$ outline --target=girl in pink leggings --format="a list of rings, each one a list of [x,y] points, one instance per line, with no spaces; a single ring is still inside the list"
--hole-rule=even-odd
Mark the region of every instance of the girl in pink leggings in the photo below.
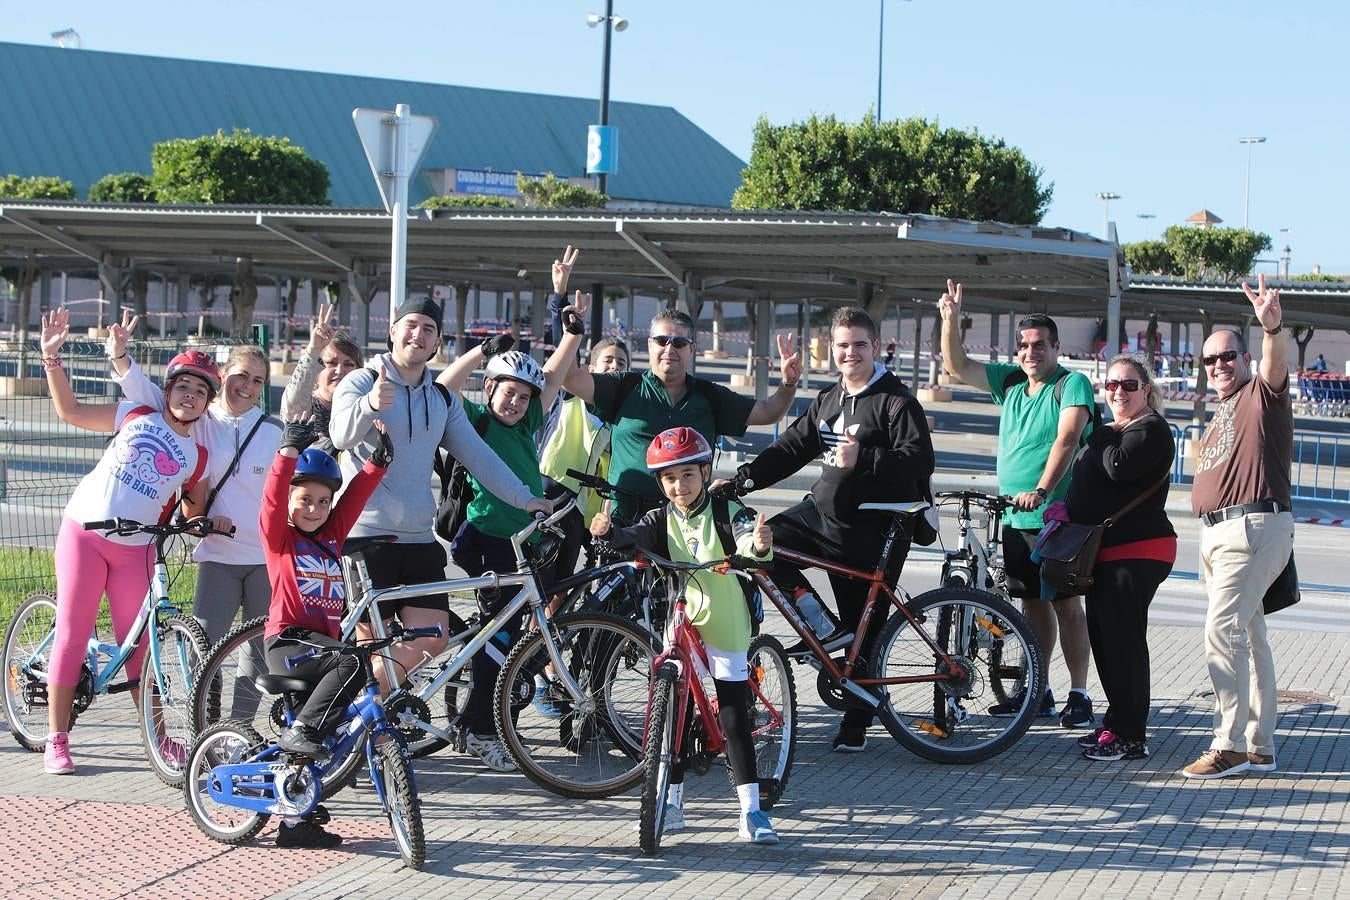
[[[206,465],[206,451],[189,437],[190,424],[202,415],[221,385],[217,368],[211,358],[196,350],[175,355],[166,372],[164,412],[129,403],[89,404],[77,400],[62,368],[60,352],[69,331],[69,313],[61,308],[42,317],[41,350],[49,391],[60,419],[85,430],[117,432],[93,471],[81,480],[65,509],[55,551],[57,585],[55,635],[49,662],[49,731],[43,766],[50,775],[74,772],[68,744],[68,732],[74,695],[102,596],[108,596],[116,638],[121,641],[130,630],[149,585],[153,562],[149,535],[107,536],[84,531],[83,522],[121,517],[141,522],[163,522],[171,515],[181,493],[203,497],[207,486],[200,477]],[[143,644],[128,662],[127,672],[139,673]]]

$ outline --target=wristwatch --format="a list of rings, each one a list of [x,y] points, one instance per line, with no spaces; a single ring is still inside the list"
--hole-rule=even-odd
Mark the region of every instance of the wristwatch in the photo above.
[[[1268,329],[1263,326],[1263,330],[1266,334],[1271,335],[1275,335],[1281,333],[1283,326],[1281,322],[1272,329]]]
[[[1048,498],[1048,491],[1043,487],[1038,487],[1034,489],[1034,493],[1043,501]]]

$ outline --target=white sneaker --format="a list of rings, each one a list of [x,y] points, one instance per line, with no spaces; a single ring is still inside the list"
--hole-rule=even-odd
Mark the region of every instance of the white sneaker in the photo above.
[[[663,827],[663,833],[669,833],[684,830],[686,826],[685,818],[681,807],[670,804],[666,804],[665,817]],[[640,830],[641,824],[635,822],[631,828],[635,831]]]
[[[481,759],[484,764],[494,771],[501,772],[513,772],[519,769],[500,740],[494,737],[481,737],[469,731],[465,735],[465,752]]]

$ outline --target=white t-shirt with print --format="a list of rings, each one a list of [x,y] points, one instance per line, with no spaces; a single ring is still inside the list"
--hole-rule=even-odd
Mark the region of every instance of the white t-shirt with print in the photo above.
[[[79,524],[120,517],[148,524],[159,523],[176,500],[178,491],[190,481],[199,478],[206,462],[206,450],[192,439],[176,434],[159,413],[147,407],[124,402],[118,404],[115,423],[118,430],[94,470],[82,479],[65,507],[65,515]],[[109,536],[109,540],[128,545],[141,545],[151,542],[148,535],[138,534],[125,537]]]

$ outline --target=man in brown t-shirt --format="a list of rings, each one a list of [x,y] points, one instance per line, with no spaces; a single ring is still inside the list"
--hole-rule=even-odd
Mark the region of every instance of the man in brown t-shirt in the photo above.
[[[1266,288],[1264,276],[1259,276],[1257,292],[1242,284],[1264,331],[1261,362],[1255,371],[1243,337],[1233,330],[1215,331],[1203,344],[1203,362],[1219,397],[1219,406],[1200,440],[1192,498],[1193,510],[1201,520],[1201,562],[1209,598],[1205,630],[1206,662],[1217,699],[1211,748],[1181,771],[1187,778],[1214,779],[1249,771],[1275,770],[1276,675],[1262,608],[1263,596],[1285,567],[1293,550],[1290,469],[1293,423],[1279,293]]]

